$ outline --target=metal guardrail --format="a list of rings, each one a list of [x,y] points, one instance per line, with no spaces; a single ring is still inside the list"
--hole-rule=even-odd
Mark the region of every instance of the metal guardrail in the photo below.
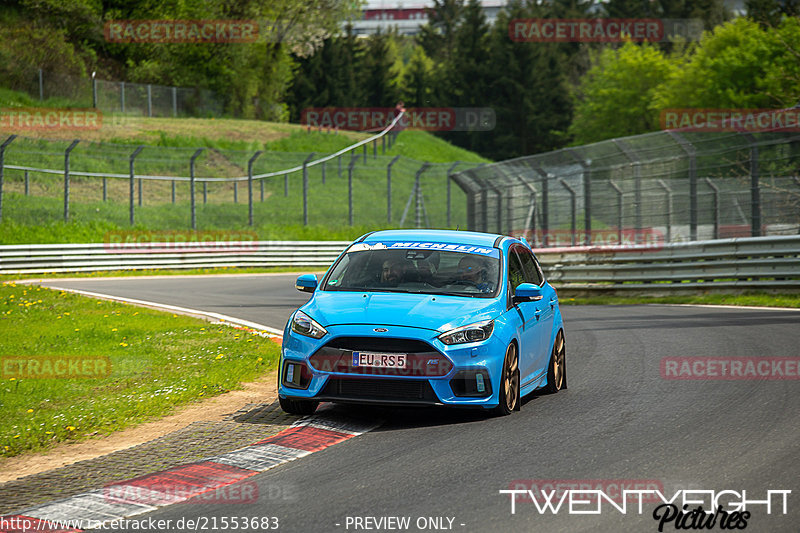
[[[593,291],[671,291],[680,290],[750,288],[800,289],[800,235],[726,239],[665,245],[659,249],[648,247],[577,247],[539,249],[537,254],[549,281],[559,289]],[[88,244],[0,245],[0,274],[17,274],[79,272],[141,269],[175,269],[237,267],[296,267],[327,268],[346,247],[350,241],[282,241],[187,243],[148,243],[144,245]]]

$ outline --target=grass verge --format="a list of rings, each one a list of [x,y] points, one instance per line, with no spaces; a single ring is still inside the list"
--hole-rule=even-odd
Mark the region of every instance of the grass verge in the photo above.
[[[149,269],[114,270],[110,271],[86,272],[44,273],[22,274],[0,274],[0,282],[19,280],[69,278],[97,278],[120,277],[153,276],[180,275],[204,275],[237,274],[286,273],[302,273],[314,271],[319,272],[327,270],[321,267],[273,267],[265,268],[245,267],[241,268],[235,267],[219,267],[217,268],[173,269],[158,270]]]
[[[7,456],[43,449],[59,442],[112,432],[167,414],[175,407],[227,392],[275,367],[279,353],[279,347],[268,339],[222,325],[212,325],[202,320],[30,286],[6,282],[0,288],[0,372],[0,409],[4,418],[0,433],[0,455]],[[111,371],[108,376],[91,378],[14,378],[15,366],[7,365],[8,357],[20,357],[28,360],[45,357],[72,358],[109,358]]]
[[[716,294],[694,295],[681,295],[666,297],[627,297],[597,296],[573,298],[561,298],[560,303],[564,305],[626,305],[649,304],[687,304],[774,307],[800,308],[800,294],[772,294],[760,292],[749,292],[741,294]]]

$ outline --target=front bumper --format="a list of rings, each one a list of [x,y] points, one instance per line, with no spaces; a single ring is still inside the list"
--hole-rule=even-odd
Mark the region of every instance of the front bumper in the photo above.
[[[318,340],[296,334],[289,329],[285,330],[281,355],[279,395],[284,398],[326,401],[391,405],[447,405],[491,408],[499,404],[499,385],[506,345],[495,334],[485,341],[447,346],[437,339],[440,332],[419,328],[372,324],[372,325],[327,326],[328,335]],[[347,343],[357,338],[374,350],[382,345],[388,346],[387,353],[399,353],[405,340],[410,348],[425,343],[430,349],[409,354],[408,370],[358,369],[348,363],[352,350],[348,350]],[[378,333],[373,330],[379,327],[389,329],[387,333]],[[302,371],[302,379],[297,378],[298,371]],[[339,353],[329,347],[335,345]]]

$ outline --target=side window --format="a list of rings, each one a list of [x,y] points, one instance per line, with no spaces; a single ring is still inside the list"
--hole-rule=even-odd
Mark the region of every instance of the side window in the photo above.
[[[525,271],[525,281],[540,286],[543,280],[532,253],[528,250],[518,246],[516,249]]]
[[[513,249],[509,253],[509,288],[512,295],[517,286],[526,281],[524,268],[520,262],[519,259]]]

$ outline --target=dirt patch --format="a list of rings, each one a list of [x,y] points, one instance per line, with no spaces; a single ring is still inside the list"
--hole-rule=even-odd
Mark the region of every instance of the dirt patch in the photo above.
[[[202,402],[179,408],[176,412],[165,417],[105,436],[75,443],[62,443],[44,452],[0,459],[0,484],[9,481],[98,457],[157,439],[199,421],[223,421],[225,417],[249,405],[273,401],[277,396],[276,371],[262,376],[258,381],[243,384],[243,389],[229,392]]]

